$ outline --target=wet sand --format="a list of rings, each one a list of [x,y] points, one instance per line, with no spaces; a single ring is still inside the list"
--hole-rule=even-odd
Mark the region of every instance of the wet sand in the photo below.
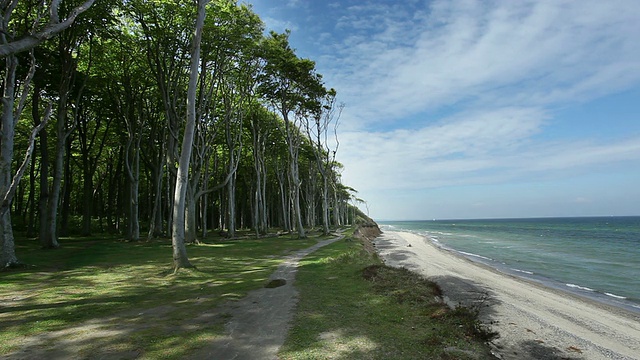
[[[537,283],[499,272],[487,266],[473,262],[455,253],[435,246],[424,237],[405,232],[386,231],[373,242],[382,259],[389,265],[411,269],[435,281],[442,287],[446,302],[453,306],[461,305],[479,308],[482,321],[501,335],[491,343],[495,353],[501,359],[640,359],[640,315],[543,286]]]

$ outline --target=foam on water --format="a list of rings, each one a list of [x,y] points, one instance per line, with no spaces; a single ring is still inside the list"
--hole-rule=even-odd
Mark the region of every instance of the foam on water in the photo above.
[[[595,292],[595,290],[590,288],[573,284],[567,284],[565,285],[571,288],[587,291]]]

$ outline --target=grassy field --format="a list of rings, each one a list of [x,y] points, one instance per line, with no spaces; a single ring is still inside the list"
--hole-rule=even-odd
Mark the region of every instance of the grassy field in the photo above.
[[[171,267],[171,246],[169,240],[131,243],[105,236],[101,237],[63,239],[61,250],[41,250],[35,241],[18,239],[18,255],[29,267],[0,273],[0,357],[30,348],[23,356],[32,357],[42,351],[59,358],[89,357],[97,351],[110,353],[111,358],[180,359],[223,334],[224,314],[217,314],[215,309],[225,301],[239,299],[251,290],[263,287],[284,256],[293,251],[311,246],[322,238],[300,240],[284,236],[257,240],[251,238],[235,240],[212,239],[203,244],[188,246],[189,257],[197,269],[185,269],[173,275]],[[449,310],[437,300],[438,288],[407,271],[391,269],[380,265],[376,257],[365,252],[361,243],[347,235],[347,241],[340,241],[321,249],[302,260],[296,282],[300,298],[295,322],[280,355],[282,359],[413,359],[417,358],[460,359],[471,358],[471,352],[482,358],[488,353],[483,341],[485,334],[475,320],[474,313],[466,310]]]

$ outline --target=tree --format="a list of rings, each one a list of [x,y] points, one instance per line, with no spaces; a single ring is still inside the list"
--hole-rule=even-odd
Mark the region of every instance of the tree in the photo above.
[[[5,9],[0,42],[4,49],[18,49],[16,39],[44,31],[50,19],[75,17],[72,25],[58,32],[56,38],[44,41],[31,52],[10,52],[3,58],[0,148],[0,220],[2,239],[2,265],[17,263],[12,237],[13,229],[21,229],[29,212],[30,223],[40,224],[42,246],[55,248],[67,222],[82,216],[82,225],[69,231],[88,234],[96,217],[99,225],[135,241],[149,219],[149,237],[171,233],[175,269],[191,266],[184,246],[215,226],[233,236],[235,230],[252,224],[258,236],[267,233],[268,226],[282,226],[304,238],[306,228],[322,223],[326,234],[328,226],[345,220],[344,194],[336,171],[335,150],[328,146],[336,93],[326,90],[312,60],[299,58],[288,43],[288,33],[264,35],[262,22],[249,7],[230,0],[171,1],[159,0],[96,1],[82,16],[73,15],[74,7],[90,3],[85,0],[44,0],[38,1],[0,0],[0,8]],[[38,146],[30,173],[23,164],[28,164],[33,147]],[[31,110],[26,122],[20,115],[23,108]],[[28,186],[18,184],[23,174]],[[35,206],[40,191],[39,212]]]
[[[334,122],[334,133],[335,135],[338,121],[344,105],[340,104],[336,110],[336,90],[330,89],[323,98],[322,111],[313,120],[315,127],[311,126],[309,121],[305,125],[306,131],[312,143],[312,150],[317,163],[317,167],[322,179],[321,187],[321,200],[323,232],[326,236],[329,232],[329,193],[331,172],[333,171],[338,143],[336,138],[336,148],[332,151],[329,147],[328,137],[329,131],[329,126]]]
[[[189,34],[193,32],[193,26],[191,22],[192,12],[192,6],[185,6],[179,2],[131,0],[128,9],[129,14],[140,28],[149,71],[156,80],[156,88],[164,110],[164,120],[165,136],[163,153],[165,157],[163,166],[167,175],[166,187],[167,233],[172,234],[175,187],[177,171],[176,166],[178,162],[178,150],[181,114],[184,110],[186,81],[190,75],[184,70],[189,68]],[[157,173],[161,172],[158,167]]]
[[[16,120],[20,118],[26,99],[27,90],[35,73],[35,57],[31,56],[32,63],[29,71],[23,83],[23,91],[18,105],[14,113],[15,91],[16,93],[15,79],[18,62],[16,55],[11,55],[6,58],[5,79],[3,86],[4,92],[1,100],[2,108],[2,114],[0,120],[0,268],[12,267],[19,264],[16,254],[11,219],[10,206],[19,183],[31,159],[36,136],[46,124],[51,112],[51,106],[47,108],[43,121],[32,130],[27,150],[23,161],[15,176],[11,177],[11,161],[12,163]]]
[[[187,94],[187,116],[178,167],[175,191],[173,213],[173,225],[172,240],[174,269],[194,267],[189,261],[186,253],[185,240],[185,204],[189,172],[189,166],[192,146],[194,139],[196,120],[196,106],[197,84],[199,69],[200,55],[202,34],[206,15],[206,6],[210,0],[198,0],[198,9],[194,32],[191,55],[189,82]]]
[[[46,237],[40,240],[44,248],[59,248],[57,224],[58,212],[63,179],[65,153],[67,148],[67,141],[75,127],[75,121],[69,122],[70,118],[75,120],[79,114],[79,102],[88,74],[79,74],[78,69],[79,58],[74,54],[80,51],[80,46],[86,38],[86,34],[80,32],[73,29],[66,29],[58,38],[57,54],[60,61],[56,124],[56,142],[53,166],[53,177],[48,199],[47,212],[47,231],[42,234]],[[75,105],[70,116],[69,112],[72,90],[79,76],[83,77],[76,91]]]
[[[300,126],[305,118],[318,113],[320,107],[318,99],[322,96],[322,89],[321,76],[315,72],[315,63],[311,60],[298,58],[289,44],[288,37],[289,33],[279,34],[273,32],[263,45],[263,56],[266,62],[264,71],[260,78],[260,86],[261,94],[283,118],[283,131],[288,149],[288,173],[291,196],[298,235],[301,239],[306,236],[302,221],[302,215],[300,205],[300,189],[301,183],[298,165],[299,150],[303,140],[303,135],[300,131]]]
[[[0,117],[0,245],[0,268],[13,266],[18,264],[18,260],[15,254],[15,249],[10,209],[9,208],[18,185],[26,168],[21,167],[12,178],[12,165],[14,149],[15,126],[24,108],[31,82],[36,70],[34,52],[30,53],[30,67],[23,81],[16,83],[16,74],[19,62],[16,53],[29,49],[20,47],[20,43],[15,43],[11,41],[20,30],[30,29],[32,33],[35,26],[30,28],[26,25],[29,21],[22,21],[11,19],[18,5],[18,0],[0,2],[0,7],[3,15],[0,21],[0,56],[5,59],[5,64],[2,87],[3,92],[1,101],[2,109]],[[37,126],[33,131],[23,165],[28,165],[33,149],[33,144],[38,131],[45,126]],[[52,14],[52,21],[57,15],[57,8]],[[16,93],[18,93],[18,103],[16,108]],[[25,18],[29,18],[29,14],[21,14]]]

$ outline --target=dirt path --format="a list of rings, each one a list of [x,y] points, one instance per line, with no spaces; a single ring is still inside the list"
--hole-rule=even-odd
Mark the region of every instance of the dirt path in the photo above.
[[[270,280],[277,282],[284,280],[284,285],[272,288],[264,288],[252,291],[242,300],[225,305],[219,310],[223,313],[229,315],[231,319],[225,324],[226,335],[191,356],[190,359],[277,359],[277,352],[284,342],[292,319],[294,315],[294,308],[297,302],[298,292],[293,285],[299,262],[304,257],[322,247],[342,239],[341,235],[332,239],[326,240],[288,256],[275,272],[271,275]]]

